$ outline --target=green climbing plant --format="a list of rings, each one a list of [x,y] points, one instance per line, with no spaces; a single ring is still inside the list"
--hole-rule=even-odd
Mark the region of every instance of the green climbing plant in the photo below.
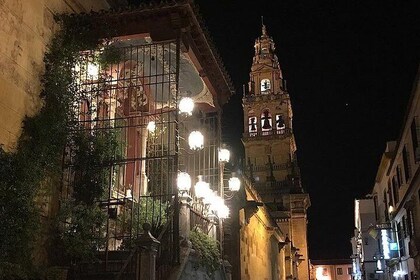
[[[200,264],[207,269],[210,274],[212,274],[219,268],[220,264],[220,258],[221,258],[219,249],[218,242],[207,235],[198,229],[194,229],[194,230],[190,232],[190,239],[192,246],[196,251],[200,258]]]
[[[68,254],[74,258],[88,255],[85,251],[98,245],[93,245],[89,235],[96,234],[102,227],[104,218],[96,202],[103,197],[109,168],[105,167],[115,154],[116,138],[112,133],[74,133],[79,130],[75,106],[82,96],[78,89],[77,74],[74,70],[81,58],[80,52],[90,50],[94,60],[104,67],[116,62],[123,57],[117,49],[107,44],[107,37],[111,35],[112,29],[104,23],[101,30],[91,22],[88,15],[73,16],[63,15],[56,18],[61,28],[53,37],[44,58],[45,71],[42,77],[43,90],[40,94],[42,106],[37,115],[24,118],[22,131],[14,151],[8,153],[0,147],[0,262],[0,271],[7,271],[11,264],[19,265],[24,270],[30,270],[32,262],[32,254],[41,223],[39,206],[36,201],[38,195],[46,189],[60,189],[63,158],[70,146],[74,154],[74,168],[75,180],[69,201],[63,201],[63,206],[58,216],[64,224],[54,232]],[[95,50],[102,50],[100,56]]]

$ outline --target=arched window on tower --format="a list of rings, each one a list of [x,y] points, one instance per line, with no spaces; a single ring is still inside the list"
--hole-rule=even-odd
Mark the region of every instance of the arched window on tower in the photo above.
[[[262,112],[261,117],[261,124],[263,135],[267,135],[271,133],[272,129],[272,119],[270,111],[267,109],[266,109]]]
[[[283,134],[285,131],[286,125],[285,127],[285,122],[283,116],[284,115],[278,114],[276,116],[276,133],[279,134]]]
[[[258,128],[258,124],[257,117],[253,116],[249,116],[248,121],[248,126],[249,136],[256,136],[257,134]]]
[[[271,83],[269,79],[265,79],[261,80],[261,93],[264,94],[268,94],[271,88]]]

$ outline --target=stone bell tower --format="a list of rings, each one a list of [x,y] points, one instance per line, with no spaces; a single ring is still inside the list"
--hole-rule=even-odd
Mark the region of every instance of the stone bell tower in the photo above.
[[[275,45],[273,39],[268,35],[265,25],[262,25],[262,35],[255,40],[255,49],[248,87],[244,89],[243,103],[244,121],[244,132],[242,140],[245,148],[245,174],[250,180],[266,205],[270,210],[270,214],[284,234],[287,235],[288,245],[291,249],[286,257],[290,267],[297,267],[297,272],[289,272],[285,279],[309,279],[309,270],[307,238],[307,210],[310,204],[309,194],[305,193],[301,185],[299,170],[296,157],[296,145],[292,127],[293,114],[290,99],[277,57],[275,53]]]

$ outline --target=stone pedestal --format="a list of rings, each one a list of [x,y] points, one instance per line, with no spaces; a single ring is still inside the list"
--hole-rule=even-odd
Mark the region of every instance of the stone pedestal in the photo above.
[[[217,240],[217,219],[215,215],[214,214],[210,214],[209,213],[208,218],[210,221],[210,223],[208,225],[208,236],[215,240]]]
[[[138,264],[140,268],[137,272],[136,279],[143,280],[156,280],[155,270],[156,272],[156,258],[157,252],[160,242],[150,234],[151,225],[146,222],[143,226],[144,233],[139,237],[138,241],[140,252],[139,264]]]
[[[192,198],[189,195],[185,193],[186,194],[181,194],[179,198],[180,200],[179,224],[180,237],[183,239],[187,239],[189,238],[190,230],[190,211]]]

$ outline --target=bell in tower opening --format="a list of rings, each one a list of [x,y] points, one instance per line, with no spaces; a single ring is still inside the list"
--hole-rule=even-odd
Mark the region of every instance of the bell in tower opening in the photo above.
[[[249,117],[248,121],[249,127],[249,132],[250,136],[256,136],[257,132],[257,118],[252,116],[253,117]]]
[[[261,116],[261,119],[262,131],[268,131],[272,129],[272,118],[270,113],[269,110],[264,110]]]
[[[276,115],[276,130],[281,131],[283,131],[285,128],[285,123],[282,115]]]

